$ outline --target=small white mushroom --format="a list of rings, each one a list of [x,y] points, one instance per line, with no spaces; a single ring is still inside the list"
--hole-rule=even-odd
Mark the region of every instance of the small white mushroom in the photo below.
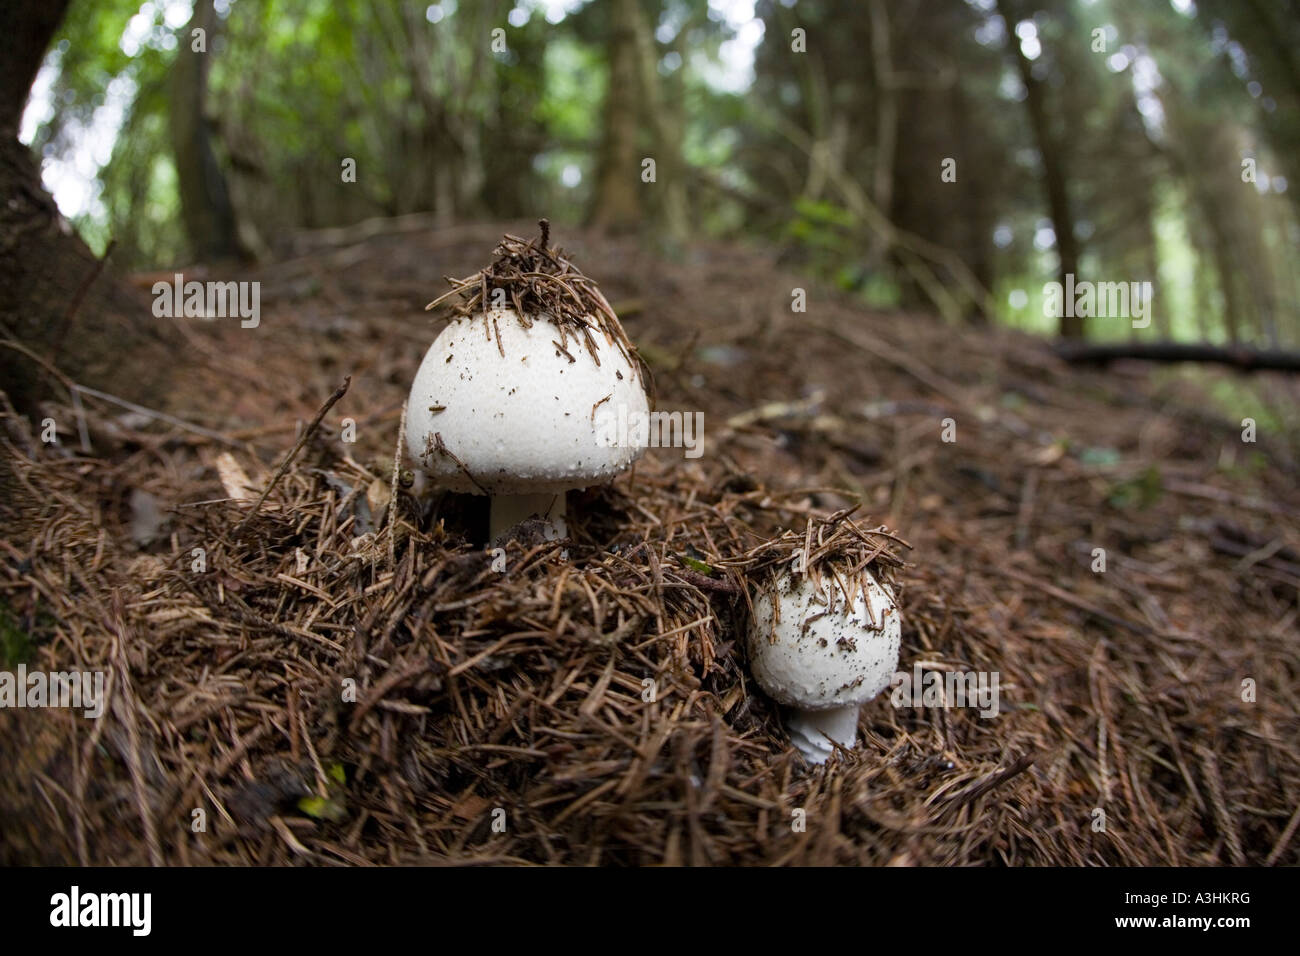
[[[548,537],[565,537],[565,491],[608,481],[643,454],[645,443],[634,432],[626,442],[612,441],[602,424],[621,407],[632,420],[649,416],[648,400],[642,375],[620,348],[598,330],[590,331],[596,354],[589,352],[583,336],[570,328],[565,332],[549,316],[530,316],[526,321],[508,307],[453,320],[431,345],[414,379],[408,403],[406,434],[407,450],[435,486],[455,492],[491,495],[490,540],[533,514],[549,522]]]
[[[749,652],[753,677],[774,700],[793,709],[788,724],[792,743],[810,763],[824,763],[833,751],[832,741],[850,750],[856,743],[859,706],[889,686],[899,660],[901,627],[897,607],[888,587],[866,572],[861,573],[862,588],[854,587],[852,605],[831,574],[823,576],[819,586],[809,574],[786,573],[754,600],[754,614],[749,630]]]

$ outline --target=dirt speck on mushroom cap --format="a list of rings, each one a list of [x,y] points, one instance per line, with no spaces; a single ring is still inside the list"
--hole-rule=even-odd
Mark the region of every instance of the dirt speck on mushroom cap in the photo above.
[[[606,342],[593,356],[584,340],[569,339],[567,356],[553,347],[560,330],[551,316],[520,317],[508,309],[454,319],[432,344],[416,375],[408,405],[406,444],[412,458],[443,489],[468,493],[507,494],[558,492],[609,480],[641,456],[645,447],[635,429],[623,434],[611,428],[621,414],[631,421],[649,413],[649,400],[629,358]]]
[[[851,607],[831,576],[817,582],[811,577],[792,572],[774,587],[765,589],[754,599],[754,612],[748,632],[750,661],[754,677],[768,694],[782,704],[806,710],[816,710],[862,703],[874,697],[888,686],[899,660],[901,629],[894,599],[887,586],[865,573],[862,579],[866,590],[857,590]]]

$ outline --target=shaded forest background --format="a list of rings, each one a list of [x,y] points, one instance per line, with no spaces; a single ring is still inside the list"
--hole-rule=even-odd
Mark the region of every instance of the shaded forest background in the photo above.
[[[702,236],[780,244],[784,258],[875,305],[934,310],[954,322],[999,321],[1037,331],[1098,339],[1159,338],[1294,347],[1300,337],[1295,251],[1300,241],[1300,6],[1292,0],[1144,0],[867,0],[716,2],[701,0],[441,0],[74,0],[36,80],[19,136],[41,156],[44,182],[93,249],[132,270],[285,252],[296,232],[410,215],[439,224],[478,219],[535,219],[641,232],[671,257]],[[1095,281],[1152,282],[1151,326],[1138,331],[1126,319],[1056,320],[1043,307],[1043,284],[1067,273]],[[655,160],[654,182],[642,181],[645,159]]]

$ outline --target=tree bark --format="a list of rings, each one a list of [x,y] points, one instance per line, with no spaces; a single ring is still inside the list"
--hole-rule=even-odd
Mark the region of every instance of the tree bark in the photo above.
[[[883,0],[869,0],[868,10],[871,27],[872,64],[875,92],[876,128],[874,161],[872,165],[872,201],[884,214],[891,215],[894,197],[895,165],[899,127],[899,93],[893,67],[891,29],[888,11]],[[877,233],[872,241],[867,254],[868,269],[878,269],[887,249],[884,237]]]
[[[1058,279],[1064,288],[1067,274],[1077,274],[1079,253],[1068,195],[1068,172],[1064,149],[1053,134],[1043,86],[1032,74],[1032,65],[1022,52],[1014,31],[1017,23],[1030,17],[1020,15],[1013,0],[997,0],[997,8],[1006,24],[1009,48],[1026,91],[1026,106],[1043,165],[1044,186],[1058,252]],[[1066,338],[1083,338],[1086,330],[1083,317],[1062,315],[1060,322],[1060,334]]]
[[[639,124],[637,99],[638,67],[636,19],[638,14],[635,0],[616,0],[612,7],[607,53],[609,76],[604,109],[604,136],[601,148],[597,183],[590,218],[592,226],[616,232],[634,229],[641,223],[640,182],[641,169],[637,146]]]
[[[206,115],[207,83],[211,43],[217,23],[213,0],[196,0],[191,19],[181,36],[177,57],[172,69],[172,94],[170,108],[171,135],[177,170],[183,221],[192,255],[206,261],[235,258],[241,254],[234,211],[226,178],[213,149],[211,128]],[[204,48],[195,51],[193,33],[197,28],[204,32]]]
[[[9,0],[0,7],[0,166],[0,336],[0,385],[18,411],[34,416],[40,401],[51,396],[67,401],[67,391],[46,365],[53,365],[67,378],[153,407],[165,403],[179,335],[169,321],[154,319],[149,303],[108,275],[100,275],[101,263],[59,213],[53,200],[43,189],[35,157],[17,139],[18,124],[30,85],[68,4],[67,0]]]
[[[652,28],[637,3],[629,1],[628,19],[632,26],[636,53],[640,110],[644,125],[653,131],[655,146],[653,153],[657,163],[655,190],[655,223],[661,235],[674,242],[681,243],[688,239],[689,217],[685,173],[682,152],[684,129],[684,89],[681,85],[685,66],[679,67],[673,83],[677,88],[669,98],[661,92],[658,68],[658,55]],[[689,22],[681,28],[678,37],[689,28]]]
[[[0,131],[7,135],[17,130],[29,91],[43,60],[44,54],[69,5],[70,0],[7,0],[0,7]]]

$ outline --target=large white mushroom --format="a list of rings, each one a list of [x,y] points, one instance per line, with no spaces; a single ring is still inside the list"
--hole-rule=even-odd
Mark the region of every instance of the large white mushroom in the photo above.
[[[622,408],[631,422],[648,418],[649,409],[644,374],[616,320],[611,316],[580,329],[545,314],[521,315],[511,308],[497,308],[455,318],[432,343],[414,379],[407,407],[406,440],[409,453],[435,486],[455,492],[491,495],[490,540],[532,515],[548,521],[548,538],[567,535],[565,492],[610,480],[644,453],[644,436],[634,431],[616,441],[602,425]]]
[[[850,750],[856,742],[859,707],[889,685],[899,660],[901,627],[897,607],[890,590],[867,571],[861,571],[846,584],[852,595],[846,595],[835,575],[816,576],[786,571],[756,597],[749,632],[749,654],[754,678],[771,697],[792,709],[788,723],[792,743],[810,763],[824,763],[834,750],[832,742]]]

